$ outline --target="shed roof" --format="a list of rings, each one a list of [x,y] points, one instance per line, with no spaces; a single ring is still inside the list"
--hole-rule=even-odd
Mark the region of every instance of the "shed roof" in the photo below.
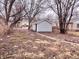
[[[48,19],[39,20],[41,19],[37,20],[32,24],[39,24],[45,21],[46,22],[50,24],[52,24],[52,21]]]

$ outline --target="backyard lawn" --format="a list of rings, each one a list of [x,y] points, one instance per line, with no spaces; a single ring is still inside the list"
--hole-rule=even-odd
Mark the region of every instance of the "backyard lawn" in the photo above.
[[[6,37],[5,37],[1,39],[0,40],[0,59],[79,59],[79,44],[75,44],[73,43],[71,44],[67,42],[63,42],[50,39],[49,39],[45,37],[43,37],[34,32],[28,31],[29,30],[25,31],[27,30],[21,30],[17,31],[18,30],[15,31],[11,34]]]

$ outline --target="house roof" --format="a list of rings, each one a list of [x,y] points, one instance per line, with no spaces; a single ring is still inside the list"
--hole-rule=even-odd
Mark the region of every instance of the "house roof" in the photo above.
[[[49,22],[47,23],[52,24],[52,21],[48,19],[39,20],[41,19],[37,20],[32,24],[39,24],[45,21],[45,22]]]
[[[79,21],[75,21],[74,23],[79,23]]]

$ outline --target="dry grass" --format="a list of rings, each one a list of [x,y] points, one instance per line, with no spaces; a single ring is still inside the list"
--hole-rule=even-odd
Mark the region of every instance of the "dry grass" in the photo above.
[[[79,32],[74,31],[73,32],[69,32],[67,33],[71,34],[75,36],[79,36]]]
[[[79,59],[79,45],[62,42],[59,42],[54,40],[48,39],[44,37],[42,37],[35,33],[28,31],[15,31],[15,32],[8,36],[3,39],[0,40],[0,59]]]

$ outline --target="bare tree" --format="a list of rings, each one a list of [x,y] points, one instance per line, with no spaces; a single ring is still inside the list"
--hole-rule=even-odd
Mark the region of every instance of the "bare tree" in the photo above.
[[[26,15],[28,18],[29,25],[28,29],[30,29],[31,26],[33,21],[38,14],[43,10],[43,7],[45,3],[45,0],[28,0],[30,1],[26,1],[26,8],[25,9]]]
[[[12,27],[13,28],[14,25],[19,21],[20,21],[23,16],[22,17],[23,14],[22,13],[25,8],[25,6],[22,2],[24,1],[22,0],[17,1],[19,0],[5,0],[3,2],[1,1],[0,0],[0,4],[3,5],[3,10],[0,11],[2,12],[0,12],[2,17],[6,18],[4,20],[4,21],[7,26],[9,26],[9,31]],[[18,2],[19,2],[19,3],[18,4]],[[2,14],[3,14],[3,15],[2,16]],[[13,22],[10,22],[11,21]]]
[[[25,15],[23,12],[25,8],[25,4],[23,4],[23,0],[15,2],[14,7],[14,9],[12,9],[12,12],[10,17],[13,19],[11,24],[10,27],[14,27],[16,24],[17,23],[22,20],[23,20],[23,18]]]
[[[60,33],[66,34],[65,33],[67,32],[68,26],[69,24],[72,19],[73,13],[76,6],[76,3],[79,1],[75,0],[53,0],[52,4],[51,1],[47,0],[49,4],[47,5],[57,14],[59,22]]]

